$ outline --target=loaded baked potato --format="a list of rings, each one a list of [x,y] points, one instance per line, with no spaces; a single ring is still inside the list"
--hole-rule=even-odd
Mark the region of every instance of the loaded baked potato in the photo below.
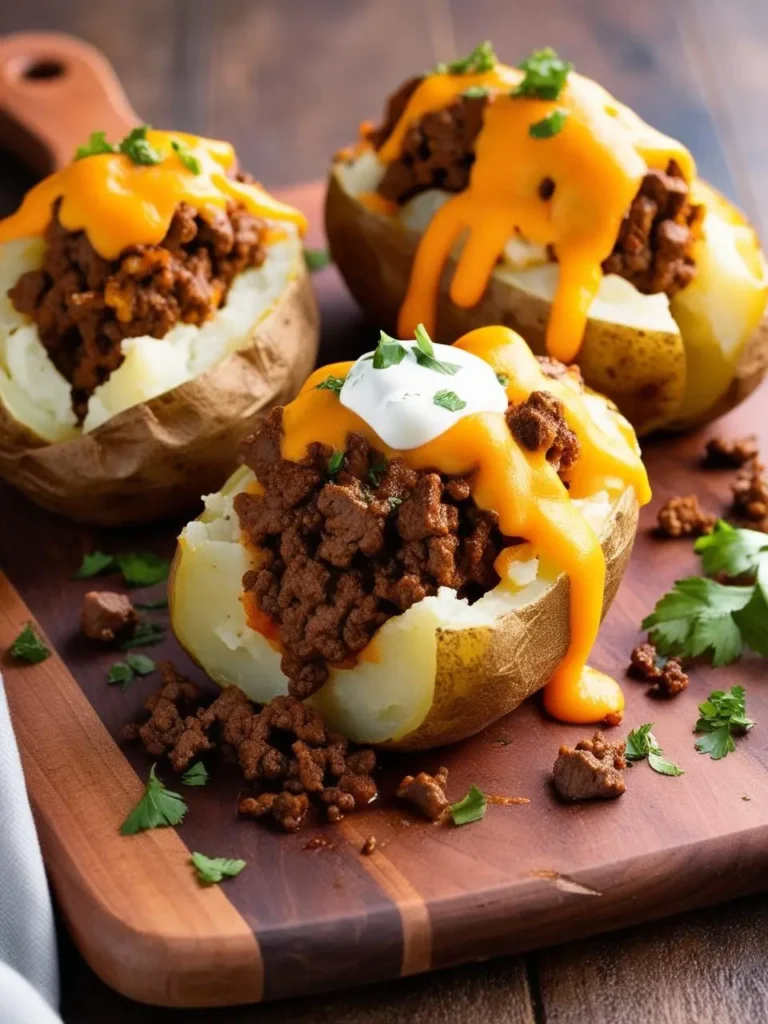
[[[549,681],[544,703],[551,714],[568,721],[619,721],[624,701],[617,683],[585,666],[601,620],[618,587],[634,542],[639,507],[650,495],[633,430],[611,403],[585,389],[577,372],[533,355],[519,335],[504,327],[487,327],[468,334],[451,346],[433,345],[422,327],[413,343],[384,336],[374,353],[316,370],[293,403],[273,411],[261,429],[244,443],[244,464],[181,534],[169,586],[172,628],[183,647],[220,685],[237,685],[258,703],[287,692],[315,703],[330,727],[357,741],[405,749],[427,749],[471,735],[504,715]]]
[[[300,242],[305,225],[302,215],[272,198],[247,176],[236,172],[235,152],[229,144],[143,127],[114,147],[97,132],[69,165],[32,188],[17,212],[0,223],[0,474],[41,505],[79,520],[111,524],[153,519],[189,508],[205,487],[217,488],[233,468],[235,446],[273,406],[291,399],[314,364],[318,341],[318,319]]]
[[[482,324],[504,323],[520,332],[536,352],[579,363],[587,384],[613,399],[642,435],[656,428],[681,429],[711,420],[742,400],[761,381],[768,363],[768,333],[762,323],[768,293],[765,262],[756,234],[741,213],[697,176],[694,160],[682,144],[657,132],[593,81],[578,75],[551,50],[536,51],[518,69],[501,64],[486,42],[466,58],[409,80],[390,98],[382,126],[363,125],[361,142],[338,155],[332,167],[326,203],[326,229],[333,256],[354,296],[375,321],[408,336],[420,321],[445,341]]]

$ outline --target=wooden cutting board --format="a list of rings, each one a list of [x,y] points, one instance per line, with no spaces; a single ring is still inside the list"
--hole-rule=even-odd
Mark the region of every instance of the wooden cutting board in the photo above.
[[[182,789],[190,809],[183,826],[121,838],[117,829],[141,793],[151,760],[137,747],[116,740],[156,684],[151,678],[137,682],[126,694],[104,682],[115,652],[97,651],[78,634],[79,600],[93,584],[70,579],[87,550],[148,550],[170,557],[180,523],[113,531],[81,527],[38,509],[5,486],[0,489],[0,650],[5,650],[28,620],[35,619],[57,653],[39,666],[2,666],[49,876],[69,927],[86,959],[105,981],[131,998],[169,1006],[212,1006],[286,997],[381,980],[556,943],[734,897],[763,887],[768,865],[768,704],[764,662],[750,657],[726,669],[694,668],[690,689],[670,703],[650,700],[643,685],[627,679],[627,729],[651,720],[666,754],[686,769],[683,778],[664,778],[640,763],[628,773],[628,793],[616,802],[564,807],[554,798],[548,779],[557,748],[587,731],[546,720],[535,698],[480,736],[442,752],[386,758],[381,775],[382,806],[347,818],[339,827],[312,823],[295,837],[237,818],[239,782],[233,770],[217,766],[206,789]],[[657,506],[674,494],[696,492],[712,511],[725,510],[732,474],[697,468],[705,433],[648,444],[646,453],[655,499],[644,511],[632,562],[591,659],[596,666],[621,678],[642,617],[675,579],[698,571],[690,541],[660,541],[650,533]],[[0,103],[9,121],[35,128],[23,136],[43,165],[55,163],[92,129],[108,126],[113,133],[136,118],[117,92],[115,120],[79,113],[78,131],[56,150],[35,101],[20,114],[14,84],[9,94],[8,53],[18,70],[34,60],[84,60],[92,94],[119,88],[98,54],[71,41],[17,37],[0,42]],[[458,799],[473,781],[488,792],[528,796],[530,806],[490,807],[484,821],[464,828],[431,826],[391,799],[394,787],[405,772],[443,765],[450,769],[449,795]],[[737,683],[747,686],[749,713],[759,724],[724,761],[714,762],[693,751],[696,706],[712,689]],[[355,356],[373,337],[331,268],[315,278],[324,320],[322,361]],[[203,890],[194,879],[187,860],[195,849],[211,856],[242,856],[249,865],[237,879]],[[760,429],[768,451],[765,387],[717,427],[731,435]],[[281,197],[302,207],[314,226],[310,244],[321,243],[322,184],[281,191]],[[200,676],[171,640],[147,653],[169,657],[199,680]],[[369,834],[378,838],[377,852],[365,858],[359,848]],[[53,89],[67,85],[55,77],[32,80]],[[317,834],[329,840],[323,849],[306,848]]]

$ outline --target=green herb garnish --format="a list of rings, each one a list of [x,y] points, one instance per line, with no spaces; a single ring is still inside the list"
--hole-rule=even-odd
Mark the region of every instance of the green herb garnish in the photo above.
[[[115,556],[98,551],[84,554],[80,567],[74,575],[74,579],[84,579],[91,578],[107,570],[112,570],[116,568],[116,563]]]
[[[523,79],[509,94],[513,96],[531,97],[546,100],[554,100],[558,98],[565,84],[567,77],[573,66],[570,62],[563,61],[552,48],[547,47],[534,52],[517,66],[525,72]]]
[[[637,761],[647,758],[650,767],[659,774],[670,776],[679,776],[685,773],[680,767],[666,759],[652,731],[653,723],[647,723],[630,732],[626,741],[626,758],[631,761]]]
[[[452,412],[456,412],[466,407],[466,401],[462,400],[455,392],[448,390],[441,390],[436,392],[433,398],[433,404]]]
[[[209,858],[198,852],[191,853],[190,860],[194,867],[199,881],[203,884],[209,885],[221,882],[224,878],[237,876],[246,866],[246,861],[238,859],[218,858]]]
[[[150,144],[146,136],[151,127],[146,123],[131,130],[121,141],[118,147],[120,152],[129,157],[132,162],[139,165],[155,165],[161,163],[163,159],[162,154]]]
[[[388,466],[387,459],[381,458],[375,461],[368,471],[368,478],[373,487],[377,487],[380,485],[382,477],[386,473]]]
[[[403,498],[396,496],[390,496],[387,500],[391,511],[393,511],[403,503]]]
[[[461,95],[463,98],[472,99],[482,99],[487,97],[490,91],[486,86],[474,85],[466,89]]]
[[[756,723],[746,716],[745,691],[742,686],[734,686],[728,692],[720,691],[713,691],[705,702],[699,705],[699,716],[693,732],[704,734],[695,743],[696,750],[702,753],[708,753],[712,759],[720,759],[735,750],[734,736],[745,735]]]
[[[97,155],[118,152],[117,147],[107,141],[105,131],[95,131],[90,134],[88,142],[84,145],[78,146],[75,152],[74,160],[78,160]]]
[[[326,248],[316,248],[304,247],[304,258],[307,269],[312,273],[318,272],[331,264],[332,260],[329,250]]]
[[[344,452],[335,448],[329,459],[327,469],[327,476],[332,477],[340,470],[344,462],[345,456]]]
[[[165,627],[158,623],[140,622],[137,626],[132,636],[126,640],[121,645],[121,650],[125,651],[138,647],[152,646],[163,642],[165,638],[166,632]]]
[[[168,608],[169,604],[167,596],[141,602],[137,601],[133,602],[135,608],[142,610],[158,610]]]
[[[108,685],[120,685],[122,691],[124,692],[128,689],[134,678],[134,672],[130,665],[125,662],[115,662],[110,668],[107,677],[107,681]]]
[[[126,584],[131,587],[138,587],[151,586],[166,580],[169,572],[169,562],[150,552],[122,554],[116,556],[116,562],[122,574]]]
[[[37,664],[45,660],[50,656],[51,652],[38,634],[31,621],[23,629],[11,645],[9,652],[13,659],[31,664]]]
[[[197,762],[181,775],[181,779],[182,783],[191,787],[201,787],[206,785],[209,778],[209,774],[205,766],[202,762]]]
[[[423,324],[419,324],[415,331],[415,338],[417,347],[414,352],[417,363],[424,367],[446,375],[454,375],[460,368],[459,364],[439,360],[435,358],[433,344]]]
[[[318,384],[314,386],[316,390],[327,390],[339,394],[344,384],[345,378],[329,375]]]
[[[722,573],[732,578],[748,575],[756,576],[762,565],[768,563],[768,537],[765,533],[748,529],[735,528],[724,521],[719,519],[712,533],[698,538],[694,545],[694,550],[701,555],[703,570],[708,575],[715,576]]]
[[[178,140],[171,140],[171,147],[178,156],[181,163],[185,169],[196,175],[200,174],[202,169],[200,160],[195,156],[191,152],[187,146]]]
[[[496,375],[497,380],[501,386],[505,388],[508,386],[510,378],[506,373],[497,372]]]
[[[568,117],[568,112],[560,109],[555,109],[539,121],[534,123],[529,126],[529,135],[534,138],[539,139],[545,139],[550,138],[560,133],[563,129]]]
[[[188,809],[184,800],[180,795],[169,790],[157,777],[155,771],[156,765],[152,765],[143,795],[134,809],[127,817],[120,829],[121,835],[132,835],[141,831],[161,827],[175,826],[181,823]]]
[[[396,339],[381,331],[379,344],[373,354],[373,365],[374,369],[386,369],[392,366],[397,365],[404,359],[407,353],[407,349]]]
[[[434,73],[455,75],[476,74],[490,71],[495,67],[497,60],[491,41],[484,41],[477,45],[467,57],[448,62],[439,62],[434,69]]]
[[[462,825],[474,822],[483,818],[487,808],[487,798],[479,788],[473,784],[464,798],[451,806],[450,812],[455,825]]]

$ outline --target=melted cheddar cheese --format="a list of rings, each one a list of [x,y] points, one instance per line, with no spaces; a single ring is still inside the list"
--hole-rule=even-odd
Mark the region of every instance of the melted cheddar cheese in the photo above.
[[[490,72],[472,74],[428,74],[410,98],[391,135],[377,154],[385,164],[399,157],[407,129],[425,115],[444,108],[472,86],[487,88],[490,96],[475,147],[475,159],[467,189],[448,200],[435,215],[419,245],[398,324],[400,337],[411,337],[418,322],[433,333],[439,284],[443,267],[456,243],[464,241],[450,289],[451,300],[460,307],[473,307],[480,299],[507,240],[518,232],[533,245],[554,247],[560,271],[546,336],[549,354],[568,363],[577,356],[591,303],[596,296],[602,276],[601,265],[613,249],[622,221],[648,168],[664,169],[674,159],[689,182],[697,173],[692,156],[683,145],[650,127],[593,81],[572,72],[556,101],[508,94],[524,77],[520,70],[497,64]],[[531,137],[528,129],[557,109],[567,115],[562,130],[548,138]],[[547,179],[555,185],[551,198],[542,199],[539,186]]]
[[[498,373],[508,377],[507,396],[513,402],[524,400],[535,390],[548,390],[563,401],[566,420],[579,438],[582,450],[568,491],[542,452],[531,453],[516,443],[502,413],[479,413],[464,417],[443,434],[419,448],[399,451],[387,447],[364,420],[346,408],[333,392],[315,387],[329,375],[345,377],[353,364],[345,361],[318,369],[308,380],[296,400],[283,409],[283,457],[294,461],[302,459],[314,440],[343,451],[349,431],[357,431],[388,458],[399,458],[415,470],[434,469],[449,475],[471,475],[473,498],[480,508],[497,511],[502,534],[525,538],[541,556],[570,577],[570,645],[564,659],[547,688],[544,701],[551,715],[570,722],[595,722],[623,710],[623,694],[615,682],[585,667],[601,621],[606,565],[599,539],[572,498],[591,495],[604,488],[614,492],[632,486],[641,505],[650,499],[649,485],[632,429],[616,416],[617,432],[609,435],[594,419],[583,396],[567,381],[548,378],[521,337],[505,327],[486,327],[465,335],[455,344],[487,362]],[[501,576],[510,555],[502,551],[496,567]]]
[[[159,244],[165,236],[178,203],[185,202],[199,210],[207,206],[225,208],[229,201],[241,202],[252,214],[272,220],[295,223],[303,234],[307,223],[301,213],[271,197],[260,185],[240,182],[228,175],[235,163],[235,151],[229,143],[205,139],[182,133],[149,130],[146,140],[164,157],[160,163],[152,165],[136,165],[127,155],[107,153],[78,159],[46,178],[29,191],[17,212],[0,222],[0,243],[25,237],[42,235],[51,219],[51,205],[60,198],[59,220],[67,231],[83,230],[96,251],[106,259],[114,259],[127,247],[143,244]],[[199,161],[200,173],[186,169],[172,146],[173,142],[181,144],[187,153]]]

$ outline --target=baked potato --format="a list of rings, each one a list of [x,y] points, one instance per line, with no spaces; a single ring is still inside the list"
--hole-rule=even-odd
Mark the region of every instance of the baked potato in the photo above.
[[[318,314],[303,256],[303,216],[269,197],[256,183],[235,174],[235,155],[228,144],[172,133],[137,130],[120,151],[96,132],[83,155],[33,188],[16,214],[0,222],[0,474],[38,504],[77,520],[108,525],[153,520],[190,509],[204,490],[218,487],[235,466],[236,445],[274,406],[292,399],[314,364],[319,338]]]
[[[294,662],[286,662],[286,643],[305,645],[329,611],[327,594],[312,621],[302,621],[299,635],[285,631],[291,594],[330,570],[337,595],[342,577],[355,574],[387,604],[407,576],[381,590],[379,573],[391,573],[391,559],[412,558],[414,543],[441,550],[442,536],[414,542],[413,505],[424,481],[405,480],[404,500],[392,499],[391,479],[402,480],[402,465],[442,468],[454,474],[466,463],[450,460],[464,445],[458,424],[429,444],[395,450],[372,429],[377,408],[388,408],[387,420],[377,424],[390,433],[413,427],[402,403],[397,413],[360,390],[356,415],[343,410],[344,391],[359,373],[379,374],[373,353],[353,364],[338,364],[315,371],[294,403],[246,443],[245,463],[219,492],[205,498],[205,512],[182,530],[169,582],[172,629],[184,649],[220,686],[237,685],[259,704],[288,692],[307,697],[320,710],[329,727],[358,742],[404,750],[425,749],[461,740],[501,718],[557,675],[582,628],[572,617],[580,590],[562,570],[563,560],[550,545],[551,522],[533,543],[508,540],[510,508],[491,551],[494,569],[481,588],[448,582],[430,562],[420,578],[427,591],[376,620],[355,651],[322,647],[332,659],[313,691],[293,687],[302,678]],[[526,452],[534,492],[541,473],[554,487],[549,498],[535,498],[538,510],[552,501],[569,519],[567,544],[582,528],[599,557],[587,574],[587,604],[594,598],[590,638],[615,595],[630,556],[641,503],[648,499],[647,483],[631,428],[610,403],[582,390],[575,376],[546,377],[522,340],[506,328],[487,328],[468,335],[451,348],[433,346],[432,357],[456,359],[458,348],[487,360],[506,385],[510,410],[535,404],[530,385],[544,383],[578,438],[588,476],[568,475],[570,494],[541,452]],[[555,716],[578,721],[620,720],[624,700],[616,684],[596,674],[569,703],[556,693],[545,705]],[[442,476],[443,500],[459,510],[457,566],[469,542],[460,536],[490,502],[481,465],[455,490],[456,477]],[[362,548],[340,571],[338,539],[350,540],[344,509],[375,518],[380,500],[393,502],[383,548],[366,544],[367,531],[351,527]],[[292,516],[318,514],[327,515],[315,556],[284,547]],[[320,459],[319,494],[307,494],[275,525],[282,494],[297,495],[295,474],[307,472]],[[407,398],[420,388],[410,367],[398,382],[396,375],[409,361],[385,368],[397,393],[407,379]],[[276,603],[267,604],[275,571],[282,572],[282,628]],[[297,459],[309,437],[322,437],[323,446],[295,462],[274,464],[270,458]],[[483,412],[461,419],[470,437],[483,426]],[[593,472],[603,450],[613,452],[610,470]],[[457,372],[449,381],[466,400],[469,387]],[[335,475],[321,479],[325,459]],[[346,470],[333,465],[344,450]],[[529,533],[535,533],[536,513],[529,518]],[[346,616],[349,624],[366,598]],[[518,510],[528,500],[518,494]]]
[[[698,177],[691,156],[682,145],[658,133],[592,81],[576,74],[550,50],[536,52],[517,69],[500,64],[486,43],[467,58],[408,81],[391,99],[381,128],[364,127],[361,141],[338,155],[331,169],[324,214],[332,255],[353,295],[374,322],[407,335],[420,320],[443,342],[480,325],[502,323],[520,332],[535,352],[577,362],[588,385],[612,398],[642,436],[658,428],[681,430],[707,422],[741,402],[761,381],[768,365],[768,329],[763,321],[768,291],[765,260],[756,234],[740,211]]]

